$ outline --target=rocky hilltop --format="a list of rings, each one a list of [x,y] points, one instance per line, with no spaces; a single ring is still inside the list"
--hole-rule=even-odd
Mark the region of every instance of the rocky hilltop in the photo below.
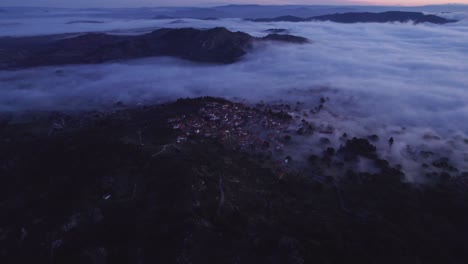
[[[429,15],[419,12],[388,11],[380,13],[362,12],[338,13],[334,14],[310,17],[311,18],[304,18],[293,16],[284,16],[273,18],[254,19],[251,21],[260,22],[281,22],[279,21],[296,22],[321,21],[330,21],[340,23],[377,23],[400,22],[402,23],[411,21],[416,24],[421,23],[426,23],[443,24],[457,22],[456,20],[450,20],[434,15]]]
[[[44,37],[30,38],[26,41],[22,38],[14,39],[0,39],[0,47],[3,51],[0,55],[0,68],[15,68],[53,65],[100,63],[115,60],[123,60],[156,56],[172,56],[192,61],[214,63],[234,63],[251,49],[254,42],[269,40],[297,43],[306,43],[307,39],[290,35],[269,35],[263,38],[257,38],[242,32],[232,32],[224,28],[216,28],[205,30],[190,28],[182,28],[180,29],[160,29],[144,35],[132,36],[111,35],[100,33],[86,34],[74,37],[49,41],[45,41]],[[20,45],[15,45],[15,41]]]
[[[0,263],[240,263],[403,263],[468,263],[467,223],[468,219],[468,174],[456,175],[446,166],[446,172],[433,175],[434,184],[420,186],[406,182],[400,168],[381,158],[372,140],[343,134],[341,146],[334,148],[324,139],[307,153],[307,163],[292,156],[290,145],[301,136],[333,137],[333,131],[298,120],[287,112],[297,112],[294,105],[245,105],[215,98],[180,99],[170,104],[121,109],[116,111],[72,114],[58,113],[40,114],[29,119],[6,118],[0,130]],[[287,129],[297,121],[303,125],[294,133]],[[363,159],[373,166],[362,172]]]

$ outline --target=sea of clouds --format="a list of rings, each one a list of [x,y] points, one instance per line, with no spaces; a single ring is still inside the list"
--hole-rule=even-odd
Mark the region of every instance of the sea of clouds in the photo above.
[[[317,116],[318,122],[332,124],[338,131],[358,136],[378,134],[385,138],[379,143],[386,157],[403,165],[407,171],[417,171],[421,161],[413,154],[421,150],[431,149],[448,156],[459,169],[468,171],[468,22],[464,20],[457,23],[444,25],[400,23],[388,24],[339,24],[330,22],[278,23],[257,23],[236,19],[227,19],[208,21],[190,19],[176,20],[150,20],[100,19],[101,23],[66,23],[70,21],[91,20],[87,17],[58,17],[0,20],[0,36],[19,36],[78,32],[101,31],[124,34],[145,32],[164,27],[186,27],[207,28],[222,26],[235,31],[243,31],[255,36],[264,36],[269,28],[285,28],[292,34],[307,37],[312,42],[304,45],[277,43],[259,44],[237,63],[229,65],[199,64],[172,58],[151,58],[124,62],[93,65],[56,66],[12,71],[0,71],[0,111],[37,110],[68,110],[104,108],[118,102],[133,105],[167,101],[182,97],[219,96],[247,102],[300,101],[307,105],[316,106],[320,97],[328,97],[325,114]],[[396,144],[389,150],[387,140],[390,136],[395,138]],[[449,14],[463,20],[463,14]]]

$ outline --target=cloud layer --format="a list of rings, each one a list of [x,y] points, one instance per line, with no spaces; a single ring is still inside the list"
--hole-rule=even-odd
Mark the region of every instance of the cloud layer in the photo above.
[[[256,23],[233,19],[206,21],[188,19],[175,24],[170,20],[158,20],[112,21],[102,24],[85,25],[75,24],[66,26],[68,31],[74,27],[96,27],[100,30],[106,29],[151,27],[202,27],[224,26],[231,30],[241,30],[256,36],[263,36],[268,28],[284,28],[295,34],[309,38],[313,43],[305,45],[295,45],[271,43],[263,44],[236,64],[220,66],[196,64],[171,58],[153,58],[128,62],[80,66],[50,67],[9,72],[0,72],[0,111],[35,110],[92,109],[111,105],[119,101],[129,104],[160,102],[178,98],[208,95],[225,97],[254,102],[283,100],[292,102],[301,101],[312,106],[323,96],[331,98],[326,108],[332,113],[317,118],[319,122],[330,123],[341,131],[361,135],[377,133],[389,137],[393,136],[398,138],[394,148],[386,154],[397,162],[404,162],[407,168],[418,166],[416,162],[412,163],[407,146],[422,150],[429,143],[441,152],[456,157],[458,167],[468,169],[468,63],[468,23],[461,22],[447,26],[400,24],[359,24],[345,25],[326,22],[315,23]],[[423,139],[441,137],[443,141],[429,142]]]

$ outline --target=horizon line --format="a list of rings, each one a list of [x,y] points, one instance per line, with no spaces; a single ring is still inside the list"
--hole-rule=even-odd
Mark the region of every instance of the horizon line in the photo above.
[[[258,6],[262,7],[275,6],[361,6],[384,7],[418,7],[441,6],[445,6],[449,5],[454,6],[460,5],[461,6],[468,6],[468,4],[462,3],[450,3],[440,4],[418,5],[402,5],[404,4],[396,5],[374,4],[369,3],[367,4],[361,3],[363,4],[307,4],[303,5],[295,4],[270,4],[266,5],[258,4],[237,4],[215,5],[186,5],[188,6],[180,5],[162,5],[140,6],[131,6],[109,7],[74,7],[52,6],[27,6],[23,5],[17,6],[0,6],[0,8],[44,8],[77,9],[128,9],[151,8],[163,7],[166,8],[211,8],[231,6]]]

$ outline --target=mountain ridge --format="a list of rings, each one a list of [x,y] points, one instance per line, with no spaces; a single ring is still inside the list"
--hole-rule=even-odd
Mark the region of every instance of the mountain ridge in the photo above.
[[[437,16],[420,12],[387,11],[387,12],[376,13],[370,12],[357,12],[339,13],[303,18],[289,15],[272,18],[248,19],[248,20],[256,22],[300,22],[323,21],[328,21],[340,23],[377,23],[400,22],[409,22],[411,21],[416,24],[423,23],[445,24],[457,22],[457,20],[452,20]]]
[[[254,42],[263,41],[279,41],[293,43],[307,43],[307,39],[291,35],[280,35],[271,34],[259,39],[243,32],[233,32],[221,27],[204,30],[190,28],[168,29],[159,29],[147,34],[132,36],[113,35],[102,33],[91,33],[44,43],[44,41],[37,45],[34,44],[34,38],[30,39],[27,46],[15,49],[15,39],[4,39],[8,49],[2,46],[2,39],[0,39],[0,50],[4,49],[0,56],[0,68],[9,69],[40,66],[75,64],[93,64],[119,60],[123,60],[159,56],[170,56],[196,62],[215,63],[225,64],[234,63],[252,49]]]

